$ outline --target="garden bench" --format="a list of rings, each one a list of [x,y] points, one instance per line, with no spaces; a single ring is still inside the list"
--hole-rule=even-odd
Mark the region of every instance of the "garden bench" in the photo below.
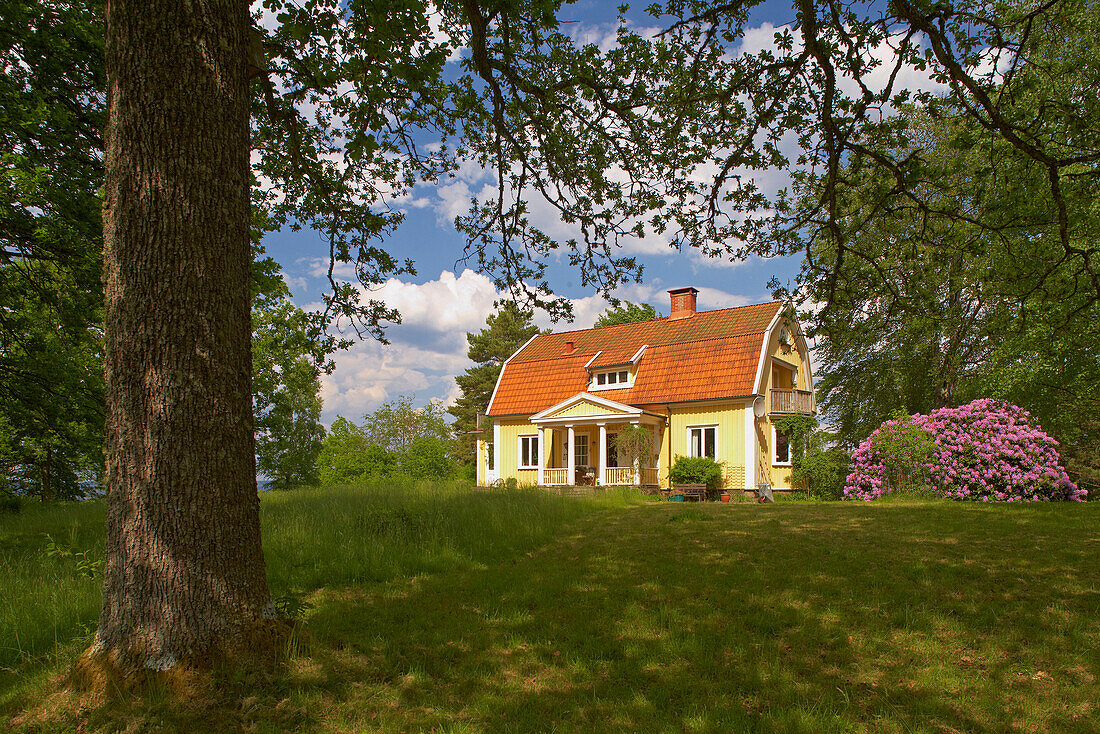
[[[678,494],[682,494],[685,500],[693,499],[699,501],[705,500],[707,495],[707,486],[703,483],[691,483],[687,484],[673,484],[672,488],[663,492],[667,496]]]

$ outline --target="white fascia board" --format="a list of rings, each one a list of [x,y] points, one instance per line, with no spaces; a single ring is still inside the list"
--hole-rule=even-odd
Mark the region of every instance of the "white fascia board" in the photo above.
[[[648,346],[647,344],[643,344],[639,349],[633,356],[630,360],[631,364],[636,365],[638,361]]]
[[[799,350],[802,357],[806,374],[808,391],[814,392],[811,360],[810,360],[808,344],[801,328],[800,324],[796,319],[795,324],[795,329],[797,337]]]
[[[600,350],[583,366],[586,371],[590,365],[602,354],[602,350]]]
[[[764,333],[760,350],[760,354],[753,388],[754,394],[762,394],[763,379],[765,363],[767,362],[768,350],[772,335],[777,325],[782,319],[784,310],[782,307],[775,315]]]
[[[496,395],[508,364],[512,359],[520,353],[541,334],[535,334],[521,347],[504,361],[502,368],[495,386],[489,403],[485,411],[486,415],[490,414],[495,400]]]

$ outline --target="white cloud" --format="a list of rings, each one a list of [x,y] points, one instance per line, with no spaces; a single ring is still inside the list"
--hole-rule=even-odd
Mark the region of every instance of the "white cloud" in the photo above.
[[[305,277],[291,277],[284,271],[280,271],[280,276],[291,293],[292,295],[296,290],[299,294],[308,290],[308,284]]]
[[[443,271],[438,279],[421,284],[407,283],[395,278],[390,278],[378,289],[370,292],[371,297],[380,300],[401,313],[403,325],[425,327],[435,331],[464,332],[479,328],[492,308],[492,304],[499,296],[491,280],[485,276],[466,268],[459,277],[449,271]]]
[[[402,324],[391,326],[386,332],[391,344],[385,345],[368,339],[335,356],[336,367],[332,374],[322,377],[323,421],[329,425],[338,413],[356,421],[382,403],[400,395],[414,394],[419,405],[438,398],[451,405],[459,394],[454,378],[472,364],[466,356],[466,333],[482,329],[497,300],[504,297],[486,277],[468,269],[457,275],[445,269],[436,279],[418,284],[392,278],[369,295],[402,312]],[[603,298],[594,295],[571,299],[576,319],[570,324],[551,324],[543,314],[536,316],[536,324],[560,331],[592,327],[597,317],[608,307]],[[629,284],[617,290],[615,296],[631,301],[652,303],[664,312],[668,311],[668,297],[659,278],[647,284]],[[751,299],[727,291],[705,287],[699,289],[699,309],[708,310],[749,303]]]
[[[742,306],[752,303],[754,299],[713,288],[705,287],[700,287],[697,299],[698,308],[701,310],[710,310]]]
[[[428,15],[429,24],[431,35],[431,42],[434,44],[451,44],[451,40],[449,35],[444,29],[443,24],[444,18],[443,11],[439,8],[437,3],[433,2]],[[448,56],[448,62],[453,62],[459,59],[465,47],[459,46],[451,46],[450,52]]]
[[[468,183],[460,180],[452,183],[437,186],[435,190],[438,198],[435,204],[435,210],[437,214],[437,225],[442,226],[451,226],[457,217],[465,215],[470,210],[471,194]]]
[[[482,328],[499,295],[489,278],[467,269],[457,276],[444,270],[437,279],[418,284],[391,278],[378,288],[364,295],[384,302],[401,313],[403,323],[387,328],[388,346],[369,339],[359,341],[348,350],[334,356],[336,367],[332,374],[322,378],[323,420],[329,424],[337,413],[355,419],[400,395],[415,394],[418,404],[433,398],[453,401],[457,389],[453,378],[471,364],[466,356],[466,333]]]

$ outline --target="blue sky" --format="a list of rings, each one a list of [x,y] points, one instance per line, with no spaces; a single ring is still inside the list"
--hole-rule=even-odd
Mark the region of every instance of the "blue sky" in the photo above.
[[[403,203],[407,219],[385,242],[386,248],[400,259],[414,259],[419,274],[390,280],[374,295],[402,313],[404,323],[388,328],[389,346],[368,339],[335,356],[336,370],[323,379],[323,422],[327,425],[339,414],[356,421],[386,400],[408,393],[420,404],[435,398],[450,402],[458,395],[454,377],[472,364],[466,357],[465,332],[480,330],[500,295],[487,278],[459,264],[464,242],[453,226],[454,217],[464,211],[471,196],[493,181],[492,172],[468,164],[456,176],[433,185],[419,185]],[[645,267],[643,283],[624,287],[615,295],[634,302],[649,302],[668,313],[667,289],[689,285],[700,289],[699,309],[706,310],[771,300],[767,284],[773,276],[789,282],[799,269],[797,259],[752,260],[738,263],[706,259],[697,253],[677,252],[651,241],[627,246]],[[305,307],[316,304],[326,287],[327,243],[314,232],[286,230],[269,235],[263,242],[268,253],[281,263],[296,302]],[[577,275],[563,262],[550,262],[550,281],[558,293],[573,300],[575,321],[552,325],[557,330],[588,327],[608,305],[592,291],[580,287]],[[564,7],[561,17],[570,21],[567,31],[584,41],[599,43],[610,40],[614,31],[615,3],[584,2]],[[769,45],[777,26],[790,21],[793,13],[788,2],[768,2],[757,9],[744,42],[745,47]],[[548,206],[532,205],[532,221],[552,234],[570,235],[568,229],[554,218]],[[774,172],[765,183],[772,188],[783,185],[786,172]],[[654,20],[640,14],[630,19],[640,27],[656,26]],[[537,319],[544,327],[551,324],[543,315]]]

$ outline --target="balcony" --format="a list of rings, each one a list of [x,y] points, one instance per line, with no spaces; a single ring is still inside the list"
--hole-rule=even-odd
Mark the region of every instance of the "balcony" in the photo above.
[[[816,410],[815,396],[813,392],[793,389],[771,389],[770,394],[770,414],[775,415],[813,415]]]

